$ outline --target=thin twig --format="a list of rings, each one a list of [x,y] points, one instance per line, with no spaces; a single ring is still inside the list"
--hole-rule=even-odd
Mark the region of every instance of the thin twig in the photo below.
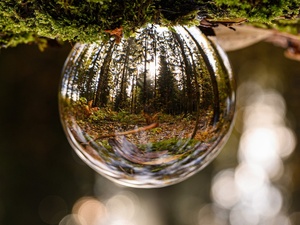
[[[109,134],[105,135],[98,136],[98,137],[94,139],[94,141],[105,138],[109,138],[114,137],[126,135],[137,133],[141,131],[144,131],[152,129],[158,127],[158,123],[153,123],[147,126],[142,127],[127,131],[114,133]]]

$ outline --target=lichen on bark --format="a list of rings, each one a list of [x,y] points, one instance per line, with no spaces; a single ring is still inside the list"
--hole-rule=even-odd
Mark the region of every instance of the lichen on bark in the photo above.
[[[81,42],[94,42],[100,40],[107,39],[110,35],[105,31],[123,27],[123,36],[127,37],[134,34],[137,28],[141,27],[148,23],[158,23],[167,25],[182,24],[197,24],[202,18],[206,18],[220,20],[224,19],[245,18],[250,22],[262,26],[283,29],[294,32],[299,32],[299,23],[300,0],[258,0],[254,1],[236,0],[124,0],[1,0],[0,5],[0,46],[3,47],[15,46],[20,43],[27,43],[34,42],[38,43],[40,47],[46,46],[49,39],[55,39],[60,41]]]

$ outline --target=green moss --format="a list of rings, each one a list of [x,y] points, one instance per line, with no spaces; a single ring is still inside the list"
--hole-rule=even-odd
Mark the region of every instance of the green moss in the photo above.
[[[181,24],[194,24],[199,22],[198,18],[207,17],[214,19],[234,18],[241,17],[246,18],[251,22],[268,24],[268,26],[274,25],[274,27],[290,27],[290,24],[282,23],[278,23],[277,19],[291,20],[299,14],[299,10],[300,0],[260,0],[256,1],[236,0],[213,0],[209,1],[201,0],[1,0],[0,5],[0,45],[3,47],[14,46],[20,43],[24,43],[35,42],[44,48],[45,42],[48,38],[64,41],[81,42],[94,42],[102,39],[106,39],[110,36],[105,30],[112,30],[116,28],[123,27],[123,32],[124,36],[129,36],[133,34],[137,28],[143,26],[147,23],[162,23],[166,25]]]
[[[231,16],[246,18],[251,22],[257,22],[272,23],[273,20],[281,17],[290,18],[296,17],[299,13],[299,9],[300,1],[298,0],[260,0],[254,1],[238,0],[240,1],[234,0],[215,0],[217,8],[224,9]]]
[[[279,19],[281,20],[274,20],[271,25],[270,23],[267,28],[270,28],[278,30],[282,32],[283,32],[295,35],[299,35],[300,29],[300,19],[292,20],[285,20]]]

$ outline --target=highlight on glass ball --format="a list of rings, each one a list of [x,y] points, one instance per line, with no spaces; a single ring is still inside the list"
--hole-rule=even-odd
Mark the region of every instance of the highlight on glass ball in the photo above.
[[[142,188],[150,188],[161,187],[177,183],[184,180],[202,169],[217,156],[227,139],[231,130],[235,107],[235,94],[234,83],[228,59],[220,47],[209,39],[196,27],[175,26],[171,29],[157,25],[149,25],[137,31],[135,37],[124,38],[117,44],[112,37],[110,40],[91,44],[76,44],[65,63],[63,71],[59,97],[61,120],[70,143],[81,159],[96,171],[111,180],[127,186]]]

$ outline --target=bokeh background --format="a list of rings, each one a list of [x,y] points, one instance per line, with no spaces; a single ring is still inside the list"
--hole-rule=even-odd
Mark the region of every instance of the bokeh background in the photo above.
[[[228,53],[237,82],[238,101],[235,127],[229,140],[219,156],[206,168],[196,175],[177,185],[158,189],[136,189],[119,186],[96,174],[79,159],[69,145],[61,127],[58,111],[57,96],[61,70],[72,45],[67,43],[59,47],[49,47],[42,53],[36,45],[20,45],[14,48],[0,49],[0,225],[11,225],[29,224],[36,225],[224,225],[300,225],[300,150],[300,145],[296,143],[300,138],[300,62],[284,58],[283,49],[269,43],[261,42],[246,48]]]

